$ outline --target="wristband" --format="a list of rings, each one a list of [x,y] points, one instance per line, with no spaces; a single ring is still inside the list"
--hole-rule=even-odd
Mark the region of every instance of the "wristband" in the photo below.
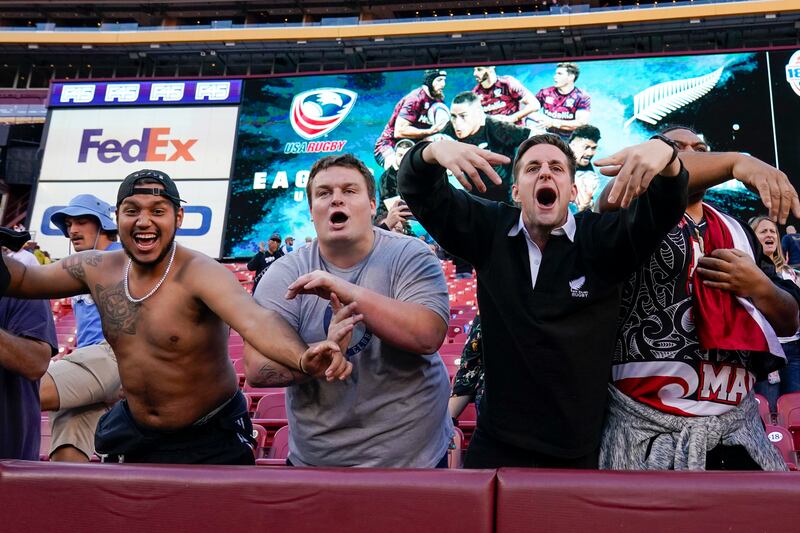
[[[303,356],[302,353],[298,361],[298,365],[300,372],[306,375],[310,375],[303,367],[302,361],[303,357]]]
[[[671,165],[675,160],[678,156],[679,150],[677,143],[671,139],[662,134],[654,134],[649,140],[659,140],[663,142],[669,146],[673,149],[673,154],[669,161],[664,168],[665,169]]]

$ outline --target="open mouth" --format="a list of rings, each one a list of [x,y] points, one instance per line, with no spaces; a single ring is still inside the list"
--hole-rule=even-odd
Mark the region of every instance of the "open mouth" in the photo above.
[[[138,249],[145,251],[152,249],[155,245],[158,238],[157,234],[153,233],[139,233],[134,235],[134,241]]]
[[[340,226],[344,224],[349,220],[349,216],[343,212],[339,211],[335,211],[337,212],[332,213],[330,217],[330,221],[332,225],[336,226]]]
[[[537,191],[536,196],[536,200],[539,205],[547,208],[551,207],[555,204],[557,197],[556,191],[551,188],[542,188]]]

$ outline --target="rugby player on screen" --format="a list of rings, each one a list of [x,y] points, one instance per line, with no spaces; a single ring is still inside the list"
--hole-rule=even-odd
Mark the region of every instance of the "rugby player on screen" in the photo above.
[[[508,157],[509,161],[513,158],[516,148],[531,135],[530,129],[512,124],[501,120],[496,116],[487,116],[478,95],[473,92],[465,91],[455,96],[450,107],[450,121],[442,131],[442,135],[446,135],[458,141],[476,146]],[[494,166],[494,169],[501,178],[502,184],[495,184],[481,173],[486,190],[481,192],[475,187],[471,193],[490,200],[511,203],[511,184],[513,180],[511,162]]]
[[[442,102],[444,98],[443,90],[446,84],[446,71],[438,69],[429,69],[424,71],[423,84],[406,95],[397,103],[390,118],[375,145],[374,150],[375,160],[385,169],[391,167],[395,157],[395,145],[398,139],[404,138],[418,140],[439,133],[447,123],[447,114],[437,113],[442,108],[447,109]],[[437,114],[442,118],[436,119]]]
[[[533,94],[514,77],[506,75],[498,76],[494,66],[476,66],[473,70],[473,75],[477,83],[472,90],[480,99],[483,110],[486,114],[491,115],[496,119],[521,125],[525,125],[525,118],[540,107]]]
[[[531,118],[542,124],[551,133],[558,134],[563,140],[567,141],[574,130],[589,123],[590,117],[591,99],[587,93],[575,86],[580,73],[578,65],[574,63],[564,62],[557,65],[553,80],[555,85],[539,90],[536,95],[536,104],[535,110],[541,110],[541,114],[531,115]]]

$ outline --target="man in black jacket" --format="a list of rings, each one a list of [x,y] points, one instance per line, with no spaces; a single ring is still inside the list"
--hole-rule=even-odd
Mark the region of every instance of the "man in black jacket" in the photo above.
[[[418,144],[406,157],[398,176],[399,191],[419,221],[448,252],[468,260],[476,269],[485,358],[485,397],[464,465],[471,468],[494,468],[503,466],[595,468],[619,307],[621,284],[653,250],[680,218],[686,205],[687,172],[682,168],[674,146],[658,138],[621,152],[614,197],[622,196],[623,210],[603,215],[587,212],[572,216],[567,206],[575,197],[575,160],[569,147],[555,135],[537,135],[521,143],[514,163],[512,197],[519,208],[482,199],[451,187],[444,176],[447,168],[467,188],[485,189],[481,173],[497,184],[502,182],[492,167],[508,163],[508,158],[470,145],[448,141]]]
[[[255,293],[255,288],[272,263],[284,255],[284,251],[280,248],[281,242],[281,236],[275,233],[269,238],[266,249],[263,242],[259,242],[259,251],[246,265],[249,271],[255,271],[253,290]]]

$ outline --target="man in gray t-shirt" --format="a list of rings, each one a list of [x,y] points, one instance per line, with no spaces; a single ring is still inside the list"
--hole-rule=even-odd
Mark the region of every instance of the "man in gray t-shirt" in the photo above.
[[[447,410],[450,379],[436,350],[445,336],[449,313],[447,288],[439,261],[424,243],[416,239],[371,227],[375,207],[374,180],[362,162],[348,155],[323,158],[312,168],[307,189],[318,240],[275,262],[254,294],[259,304],[283,316],[309,345],[326,340],[340,324],[353,324],[351,338],[345,340],[347,357],[354,367],[351,376],[344,381],[316,380],[271,361],[247,348],[245,352],[247,378],[254,386],[290,386],[287,390],[287,413],[291,430],[289,461],[297,466],[433,467],[443,463],[453,430]]]

